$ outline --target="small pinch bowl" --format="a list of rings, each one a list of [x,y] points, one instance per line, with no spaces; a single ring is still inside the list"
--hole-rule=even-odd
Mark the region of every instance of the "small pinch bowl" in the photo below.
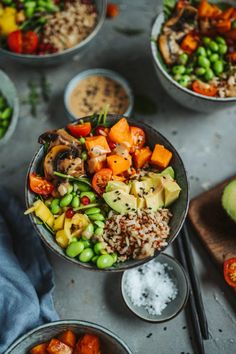
[[[176,101],[183,106],[189,109],[196,111],[208,113],[215,112],[222,109],[227,109],[232,107],[236,105],[236,97],[218,98],[220,97],[209,97],[199,94],[198,94],[191,90],[183,87],[172,78],[166,70],[159,51],[157,47],[156,41],[160,34],[162,30],[162,26],[164,23],[164,14],[162,11],[157,17],[152,27],[151,34],[152,41],[150,42],[153,61],[155,70],[158,78],[161,84],[167,93]],[[226,3],[235,5],[235,2],[227,0]],[[212,2],[217,3],[217,0]]]
[[[133,109],[134,103],[134,96],[131,88],[127,80],[119,74],[116,72],[111,70],[99,68],[94,68],[96,69],[91,69],[83,71],[78,74],[71,79],[67,85],[65,90],[64,97],[64,104],[66,113],[70,121],[74,121],[80,118],[81,117],[76,117],[71,111],[69,107],[69,102],[70,96],[74,89],[80,81],[88,77],[93,76],[103,76],[112,80],[116,82],[121,85],[121,86],[125,91],[129,99],[129,104],[126,111],[124,112],[124,116],[129,117],[131,114]]]
[[[4,354],[28,354],[30,349],[36,345],[45,342],[58,335],[62,332],[66,330],[71,330],[80,335],[87,333],[93,334],[98,336],[101,340],[102,352],[104,354],[132,354],[131,350],[128,347],[121,338],[109,330],[99,325],[92,323],[83,321],[73,320],[63,320],[46,324],[36,328],[24,335],[15,342],[12,345]]]
[[[9,104],[13,109],[13,111],[10,123],[6,132],[4,136],[0,141],[0,146],[1,146],[7,143],[11,137],[15,130],[18,121],[20,108],[18,95],[14,84],[10,78],[8,77],[4,71],[0,70],[0,90],[4,96],[7,100]]]
[[[167,305],[160,315],[150,315],[144,307],[139,307],[134,305],[126,292],[125,287],[125,282],[128,271],[123,273],[121,284],[121,290],[124,302],[130,311],[138,317],[145,321],[155,323],[159,323],[168,321],[177,316],[184,308],[187,302],[189,295],[189,281],[185,271],[181,264],[173,257],[167,254],[163,253],[155,258],[154,262],[158,262],[162,264],[167,264],[168,268],[167,271],[170,277],[177,287],[178,291],[176,298],[169,303]]]
[[[148,257],[141,260],[134,260],[132,259],[107,269],[100,270],[94,265],[87,263],[83,263],[76,259],[68,257],[62,248],[57,244],[53,235],[42,225],[36,224],[32,215],[30,214],[29,216],[35,230],[48,248],[64,259],[85,269],[103,272],[120,272],[140,265],[149,261],[155,257],[172,243],[178,234],[185,220],[189,202],[188,183],[186,172],[182,161],[178,153],[172,144],[161,134],[151,127],[142,122],[128,118],[127,119],[130,124],[139,126],[145,131],[148,145],[153,148],[156,143],[162,144],[168,149],[172,151],[173,155],[171,162],[171,165],[174,169],[176,174],[176,178],[181,188],[180,196],[170,209],[173,216],[170,222],[170,227],[171,229],[170,234],[167,240],[167,245],[160,251],[156,251],[153,257]],[[27,173],[25,187],[25,195],[26,207],[29,208],[33,203],[35,198],[35,194],[31,192],[28,186],[28,177],[30,173],[39,171],[44,154],[43,146],[38,149],[31,162]],[[112,124],[115,124],[124,115],[115,115],[107,114],[107,121]],[[90,121],[91,116],[83,118],[83,122]],[[77,122],[71,123],[76,124]]]
[[[107,0],[94,0],[98,14],[98,18],[97,23],[95,27],[91,33],[82,41],[73,47],[58,53],[53,54],[41,55],[43,56],[37,55],[18,54],[7,50],[0,48],[0,57],[5,61],[11,60],[13,62],[21,64],[25,64],[31,66],[41,67],[53,65],[59,65],[66,62],[74,57],[79,58],[83,55],[90,46],[91,42],[100,30],[103,24],[105,19],[106,11]]]

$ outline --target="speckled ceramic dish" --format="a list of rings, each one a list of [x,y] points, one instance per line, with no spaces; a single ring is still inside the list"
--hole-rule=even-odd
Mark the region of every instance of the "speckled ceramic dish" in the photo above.
[[[23,336],[14,343],[4,354],[28,354],[30,349],[34,346],[39,343],[45,342],[51,339],[52,337],[57,336],[62,332],[69,329],[73,331],[77,334],[82,334],[89,333],[97,335],[100,338],[102,347],[102,354],[132,354],[131,350],[128,347],[119,337],[110,331],[103,327],[99,325],[87,322],[82,321],[70,320],[64,320],[50,323],[39,327],[31,331]]]
[[[0,70],[0,90],[4,96],[7,100],[9,104],[13,109],[13,113],[12,115],[10,124],[4,136],[0,141],[0,146],[7,143],[8,141],[11,137],[15,130],[19,116],[19,100],[15,86],[11,80],[4,72]]]
[[[125,280],[127,276],[128,271],[124,272],[121,282],[121,288],[122,294],[124,301],[129,309],[136,315],[142,319],[146,321],[153,322],[164,322],[169,320],[178,315],[183,309],[187,302],[189,294],[189,285],[187,276],[184,269],[178,261],[172,257],[166,254],[161,254],[153,261],[158,262],[163,264],[167,264],[170,269],[167,270],[170,277],[173,281],[178,289],[178,293],[175,299],[170,302],[160,315],[150,315],[147,310],[143,307],[139,307],[134,305],[131,301],[126,291],[125,285]]]
[[[171,244],[179,232],[185,219],[188,207],[188,183],[185,169],[182,161],[178,153],[172,144],[156,130],[142,122],[128,118],[130,124],[139,126],[145,131],[147,139],[147,145],[152,148],[158,143],[163,145],[173,153],[171,164],[175,171],[176,175],[176,179],[181,188],[180,196],[170,209],[173,215],[170,224],[171,231],[168,240],[167,238],[168,245],[162,249],[162,251]],[[46,245],[48,247],[54,252],[63,258],[86,269],[91,270],[113,272],[120,271],[124,271],[130,268],[138,266],[152,259],[153,257],[149,257],[141,260],[130,260],[107,269],[100,270],[94,265],[87,263],[83,263],[74,258],[69,258],[64,251],[56,242],[53,235],[42,225],[36,224],[36,223],[31,213],[29,216],[36,231]],[[31,161],[28,171],[26,180],[25,189],[26,207],[29,208],[33,204],[35,197],[34,193],[31,192],[28,187],[28,175],[33,172],[37,172],[41,167],[41,162],[44,155],[44,151],[43,147],[40,147]],[[113,124],[119,120],[122,116],[118,115],[108,115],[106,119]],[[82,118],[85,122],[90,120],[90,117]],[[157,250],[154,256],[156,256],[161,252]]]
[[[71,121],[78,119],[71,111],[69,108],[69,101],[71,94],[72,93],[74,89],[80,81],[90,76],[103,76],[107,78],[111,79],[117,82],[123,87],[125,91],[129,98],[129,104],[127,109],[124,113],[124,115],[128,117],[131,115],[133,108],[134,102],[134,98],[131,87],[130,86],[128,82],[122,76],[115,72],[110,70],[98,68],[94,68],[96,69],[92,69],[84,71],[75,76],[68,84],[65,90],[64,99],[64,103],[66,111],[68,116]]]
[[[153,25],[151,33],[151,38],[153,39],[151,42],[151,48],[154,65],[156,73],[163,87],[170,96],[179,103],[184,106],[190,109],[202,112],[212,112],[216,111],[220,109],[226,109],[236,105],[236,97],[221,98],[215,97],[209,97],[202,95],[196,93],[182,86],[178,83],[170,76],[166,70],[162,61],[161,56],[157,49],[156,40],[161,32],[164,21],[164,14],[160,13],[157,17]],[[230,3],[235,5],[235,1],[229,1],[229,0],[225,3]],[[213,1],[216,3],[218,1]]]
[[[101,28],[103,24],[105,18],[107,1],[105,0],[95,0],[96,7],[98,12],[98,19],[97,24],[93,31],[81,42],[77,45],[69,49],[63,51],[59,53],[43,55],[44,56],[35,55],[17,54],[4,49],[0,48],[0,58],[3,58],[3,60],[11,60],[18,63],[25,64],[33,66],[38,66],[57,65],[65,62],[76,56],[76,57],[80,57],[89,47],[90,43],[94,38]]]

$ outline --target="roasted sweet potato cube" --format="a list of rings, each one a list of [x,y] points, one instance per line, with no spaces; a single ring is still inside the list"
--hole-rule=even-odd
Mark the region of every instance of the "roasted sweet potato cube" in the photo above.
[[[96,335],[92,334],[86,334],[78,340],[74,353],[75,354],[101,354],[100,349],[100,341],[98,337]]]
[[[35,346],[30,350],[30,354],[48,354],[47,350],[48,342],[44,343],[42,343]]]
[[[69,346],[57,339],[53,338],[50,342],[47,348],[47,352],[50,354],[71,354],[73,353],[73,349]]]
[[[76,336],[74,332],[70,330],[68,330],[64,332],[57,338],[65,344],[73,348],[75,347],[76,341]]]

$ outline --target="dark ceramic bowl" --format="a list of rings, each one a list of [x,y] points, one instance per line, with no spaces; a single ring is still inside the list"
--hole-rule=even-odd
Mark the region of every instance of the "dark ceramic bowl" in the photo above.
[[[176,173],[176,179],[182,190],[178,199],[170,208],[173,215],[170,224],[171,231],[167,241],[168,245],[162,249],[162,251],[171,244],[178,234],[182,226],[185,219],[188,207],[188,203],[189,199],[188,194],[188,183],[185,169],[182,161],[179,155],[171,143],[163,136],[153,128],[140,121],[139,121],[128,118],[126,119],[133,125],[137,125],[144,129],[147,139],[147,144],[152,148],[158,143],[163,145],[168,149],[172,151],[173,155],[171,163]],[[150,260],[158,255],[161,251],[156,251],[154,257],[150,257],[140,260],[129,260],[125,262],[104,270],[99,270],[95,265],[83,263],[76,259],[70,258],[66,255],[63,249],[58,245],[49,231],[42,225],[36,224],[31,214],[29,215],[36,231],[44,242],[50,249],[63,258],[86,269],[106,272],[124,271],[130,268],[138,266]],[[40,170],[41,162],[44,155],[44,150],[41,146],[33,158],[30,164],[27,175],[25,189],[26,205],[28,209],[33,204],[35,197],[34,193],[31,192],[28,187],[28,174]],[[122,116],[120,115],[108,115],[107,120],[113,124],[119,120]],[[91,117],[84,117],[83,121],[89,121]]]
[[[56,65],[61,64],[69,60],[75,56],[78,57],[82,56],[89,47],[90,43],[98,33],[102,26],[105,18],[106,10],[107,0],[95,0],[96,7],[98,12],[98,18],[97,23],[94,29],[85,39],[75,46],[71,48],[58,53],[53,54],[49,54],[41,56],[37,55],[33,55],[19,54],[0,48],[0,58],[6,61],[11,60],[18,63],[42,67],[40,66]]]
[[[87,333],[95,334],[99,337],[101,341],[102,351],[103,354],[132,354],[131,350],[128,347],[119,337],[110,331],[103,327],[99,325],[88,322],[72,320],[64,320],[50,323],[39,327],[31,331],[20,338],[4,353],[7,354],[28,354],[30,349],[39,343],[46,342],[52,338],[59,335],[62,332],[66,330],[71,330],[80,335]]]
[[[163,253],[155,258],[154,262],[158,262],[162,264],[167,264],[168,268],[167,271],[169,276],[175,284],[178,291],[176,298],[169,303],[160,315],[150,315],[144,307],[139,307],[134,305],[128,295],[126,290],[125,283],[126,278],[128,271],[124,272],[122,278],[121,284],[121,288],[123,299],[128,308],[137,316],[142,319],[149,322],[155,323],[159,323],[167,321],[177,316],[184,308],[187,302],[189,294],[189,283],[188,278],[184,269],[180,263],[174,258],[169,255]]]

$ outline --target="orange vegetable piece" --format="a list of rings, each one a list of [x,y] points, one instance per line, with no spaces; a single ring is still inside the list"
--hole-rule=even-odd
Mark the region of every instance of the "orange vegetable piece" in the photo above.
[[[190,33],[186,35],[180,45],[183,51],[190,55],[196,50],[200,41],[200,40],[199,36],[193,33]]]
[[[143,147],[142,149],[136,150],[133,156],[134,163],[136,168],[141,168],[149,161],[152,154],[152,152],[149,147]]]
[[[75,347],[76,341],[76,336],[74,332],[70,330],[66,330],[68,331],[63,332],[58,338],[60,341],[69,346],[73,348]]]
[[[81,338],[80,338],[76,345],[75,351],[74,354],[101,354],[100,349],[100,342],[99,338],[95,335],[91,334],[86,334]]]
[[[116,176],[112,176],[112,180],[121,181],[122,181],[122,182],[126,180],[127,179],[123,176],[118,176],[114,175]]]
[[[229,20],[219,19],[221,20],[218,20],[215,26],[218,32],[220,33],[224,33],[230,31],[231,27],[231,21]]]
[[[48,343],[43,343],[39,344],[34,347],[30,350],[30,354],[48,354],[47,349]]]
[[[121,118],[116,124],[112,126],[108,135],[110,140],[116,143],[123,144],[130,148],[132,144],[132,141],[130,129],[129,125],[126,119],[125,118]]]
[[[153,152],[151,158],[151,163],[161,168],[166,168],[169,164],[172,157],[172,152],[171,152],[162,145],[158,144],[156,144]]]
[[[236,41],[236,29],[232,29],[232,30],[226,33],[225,36],[227,39],[232,39],[230,40]]]
[[[119,15],[119,6],[116,4],[112,3],[108,3],[107,5],[107,9],[106,16],[109,18],[113,18]]]
[[[94,157],[108,153],[111,151],[107,142],[107,140],[105,136],[99,135],[100,136],[87,137],[85,143],[86,148],[90,157]]]
[[[233,7],[229,7],[229,8],[222,12],[219,17],[220,19],[227,20],[233,19],[235,15],[235,9]]]
[[[118,175],[128,170],[131,165],[130,159],[122,156],[115,154],[107,157],[107,162],[108,166],[112,171],[113,175]]]
[[[236,63],[236,52],[232,52],[234,53],[230,53],[228,56],[228,58],[231,62]]]
[[[218,16],[222,13],[221,9],[215,5],[213,5],[209,4],[207,0],[202,0],[198,8],[198,15],[200,18],[203,17],[210,18],[214,18]]]
[[[106,154],[91,158],[87,161],[88,165],[88,169],[91,174],[95,173],[99,171],[106,166]]]
[[[47,348],[47,352],[50,354],[71,354],[73,353],[73,349],[69,346],[60,341],[60,340],[53,338],[50,342]]]

